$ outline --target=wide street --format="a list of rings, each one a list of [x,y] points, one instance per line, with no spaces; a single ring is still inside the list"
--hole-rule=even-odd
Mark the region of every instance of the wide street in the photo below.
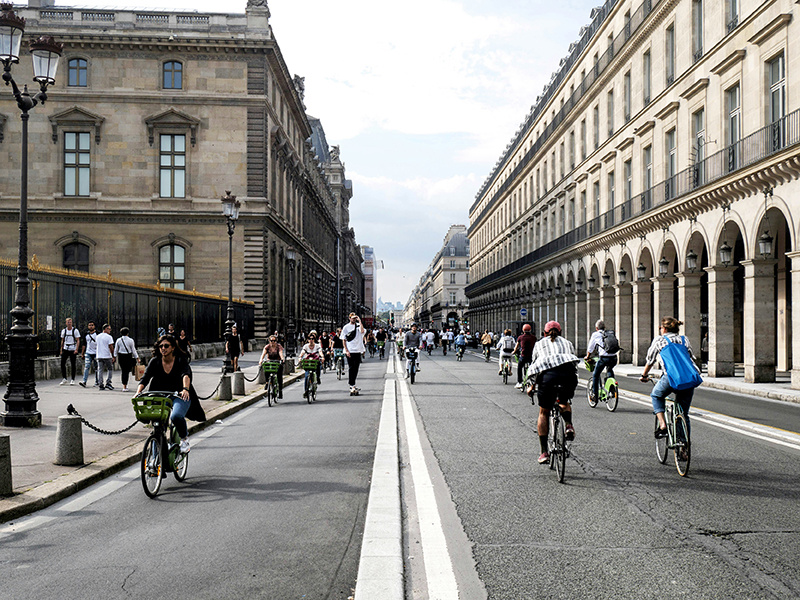
[[[497,377],[497,366],[469,352],[461,363],[437,350],[432,357],[422,356],[422,370],[413,386],[395,374],[397,362],[368,359],[362,368],[360,397],[348,397],[345,383],[325,374],[316,405],[305,403],[299,384],[287,388],[285,401],[271,408],[262,401],[193,437],[188,480],[182,484],[169,477],[155,501],[143,495],[136,466],[32,516],[0,527],[3,598],[150,598],[166,594],[176,598],[348,598],[355,588],[383,390],[392,390],[397,397],[407,598],[640,598],[644,597],[729,598],[791,598],[800,596],[796,559],[800,552],[800,516],[797,512],[800,445],[778,438],[779,429],[800,432],[800,406],[708,389],[696,393],[692,461],[688,478],[680,478],[670,459],[665,466],[656,462],[647,385],[620,376],[624,392],[616,412],[589,407],[580,386],[574,404],[576,436],[563,485],[549,468],[537,464],[536,409],[527,397]],[[743,433],[738,421],[722,417],[726,414],[765,425]],[[434,544],[440,534],[447,544]]]

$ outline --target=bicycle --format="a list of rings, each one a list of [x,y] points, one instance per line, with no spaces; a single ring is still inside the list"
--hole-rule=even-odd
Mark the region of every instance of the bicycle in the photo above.
[[[337,378],[339,380],[341,380],[344,372],[344,351],[340,349],[335,349],[334,352],[336,368]]]
[[[377,342],[379,353],[379,360],[381,360],[385,358],[385,342],[381,341]]]
[[[608,411],[614,412],[618,406],[619,392],[618,383],[616,379],[608,374],[605,369],[601,375],[601,381],[598,387],[598,398],[593,397],[593,385],[591,379],[587,384],[587,401],[590,407],[594,408],[601,401],[606,403]],[[596,363],[596,359],[584,359],[584,366],[593,374]]]
[[[177,481],[181,482],[185,480],[188,468],[188,454],[180,451],[180,438],[170,419],[174,395],[172,392],[145,392],[131,399],[137,420],[145,424],[152,423],[153,431],[145,442],[141,458],[141,480],[146,495],[150,498],[156,498],[166,473],[173,472]]]
[[[548,443],[548,449],[550,456],[550,470],[555,469],[559,483],[563,483],[565,474],[566,458],[570,456],[570,448],[567,444],[565,426],[559,405],[556,403],[550,411],[549,420]]]
[[[374,358],[376,348],[374,342],[369,342],[368,344],[368,348],[370,356],[370,358]]]
[[[490,360],[490,353],[491,351],[489,346],[485,346],[484,349],[483,353],[485,358],[485,362],[489,362]]]
[[[414,385],[417,369],[416,365],[417,357],[417,348],[410,348],[406,350],[407,366],[406,364],[407,373],[410,379],[410,383]]]
[[[503,383],[506,384],[508,383],[508,379],[512,372],[511,363],[511,356],[501,357],[501,368],[503,379]]]
[[[266,376],[267,382],[264,388],[267,392],[268,406],[272,406],[274,402],[276,405],[279,391],[277,374],[282,364],[280,361],[271,361],[267,360],[262,363],[262,369]]]
[[[678,472],[683,478],[688,474],[691,456],[691,442],[687,419],[682,406],[672,398],[667,397],[670,403],[665,408],[665,418],[667,425],[667,437],[656,438],[656,454],[660,464],[666,464],[669,449],[673,450],[675,465]],[[658,417],[655,417],[655,430],[659,429]],[[648,377],[651,383],[655,385],[653,377]]]
[[[318,387],[317,370],[320,361],[316,359],[302,359],[300,362],[302,367],[306,372],[304,387],[304,394],[309,404],[313,403],[316,399],[316,392]]]
[[[461,345],[457,345],[459,346],[456,346],[456,355],[457,361],[462,361],[464,355],[465,347]]]

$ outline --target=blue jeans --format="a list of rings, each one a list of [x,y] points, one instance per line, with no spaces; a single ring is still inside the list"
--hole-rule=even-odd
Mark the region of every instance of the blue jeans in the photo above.
[[[601,375],[604,368],[607,368],[610,377],[614,377],[613,367],[617,364],[618,360],[616,355],[607,355],[605,356],[600,356],[597,361],[593,374],[593,394],[596,399],[598,396],[598,391]]]
[[[190,400],[184,400],[177,395],[173,397],[172,413],[170,417],[181,439],[188,437],[188,431],[185,417],[189,409],[191,403]]]
[[[651,393],[651,400],[654,414],[665,412],[665,400],[668,395],[674,392],[676,402],[682,407],[687,424],[687,428],[690,434],[690,425],[689,412],[693,396],[694,388],[680,391],[673,390],[669,385],[669,381],[665,373],[654,386]]]
[[[95,368],[95,383],[99,385],[99,377],[98,366],[96,362],[96,354],[85,353],[85,361],[83,377],[83,382],[86,383],[92,366],[96,367]]]

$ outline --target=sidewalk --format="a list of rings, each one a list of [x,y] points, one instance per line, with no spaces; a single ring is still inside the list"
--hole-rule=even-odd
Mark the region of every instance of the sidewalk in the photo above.
[[[10,436],[11,451],[13,496],[0,499],[0,523],[15,519],[45,507],[138,461],[143,443],[151,431],[138,423],[129,431],[116,435],[104,435],[82,426],[85,465],[76,467],[54,465],[58,416],[68,415],[66,408],[70,403],[87,421],[104,430],[119,431],[135,421],[131,400],[133,392],[123,393],[118,370],[112,380],[115,391],[101,391],[97,388],[64,385],[60,386],[57,380],[37,381],[38,409],[42,414],[43,426],[33,429],[0,427],[0,434]],[[188,422],[192,434],[258,401],[263,395],[262,385],[245,381],[247,395],[225,403],[212,399],[200,401],[208,417],[205,423]],[[219,381],[223,357],[193,361],[193,383],[200,397],[210,395]],[[257,366],[244,368],[245,377],[250,380],[257,375]],[[302,371],[284,377],[284,385],[288,385],[303,375]],[[256,362],[260,352],[248,352],[242,358]],[[134,390],[137,382],[131,377],[128,388]]]

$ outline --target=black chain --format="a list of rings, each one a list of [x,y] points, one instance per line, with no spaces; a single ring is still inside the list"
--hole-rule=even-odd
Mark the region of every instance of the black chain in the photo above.
[[[206,400],[211,398],[217,391],[220,387],[221,386],[222,378],[224,377],[224,373],[220,378],[220,379],[216,387],[212,392],[212,393],[205,397],[198,397],[199,400]]]
[[[134,427],[139,421],[137,420],[135,421],[129,426],[124,429],[117,431],[109,431],[103,430],[95,426],[90,423],[78,413],[71,403],[67,408],[68,414],[72,415],[79,416],[83,424],[87,426],[91,429],[105,435],[114,435],[121,434],[128,431]]]
[[[259,372],[257,371],[255,375],[252,379],[248,379],[247,377],[243,372],[244,379],[248,382],[254,382],[258,378]],[[259,369],[260,371],[260,366]]]

